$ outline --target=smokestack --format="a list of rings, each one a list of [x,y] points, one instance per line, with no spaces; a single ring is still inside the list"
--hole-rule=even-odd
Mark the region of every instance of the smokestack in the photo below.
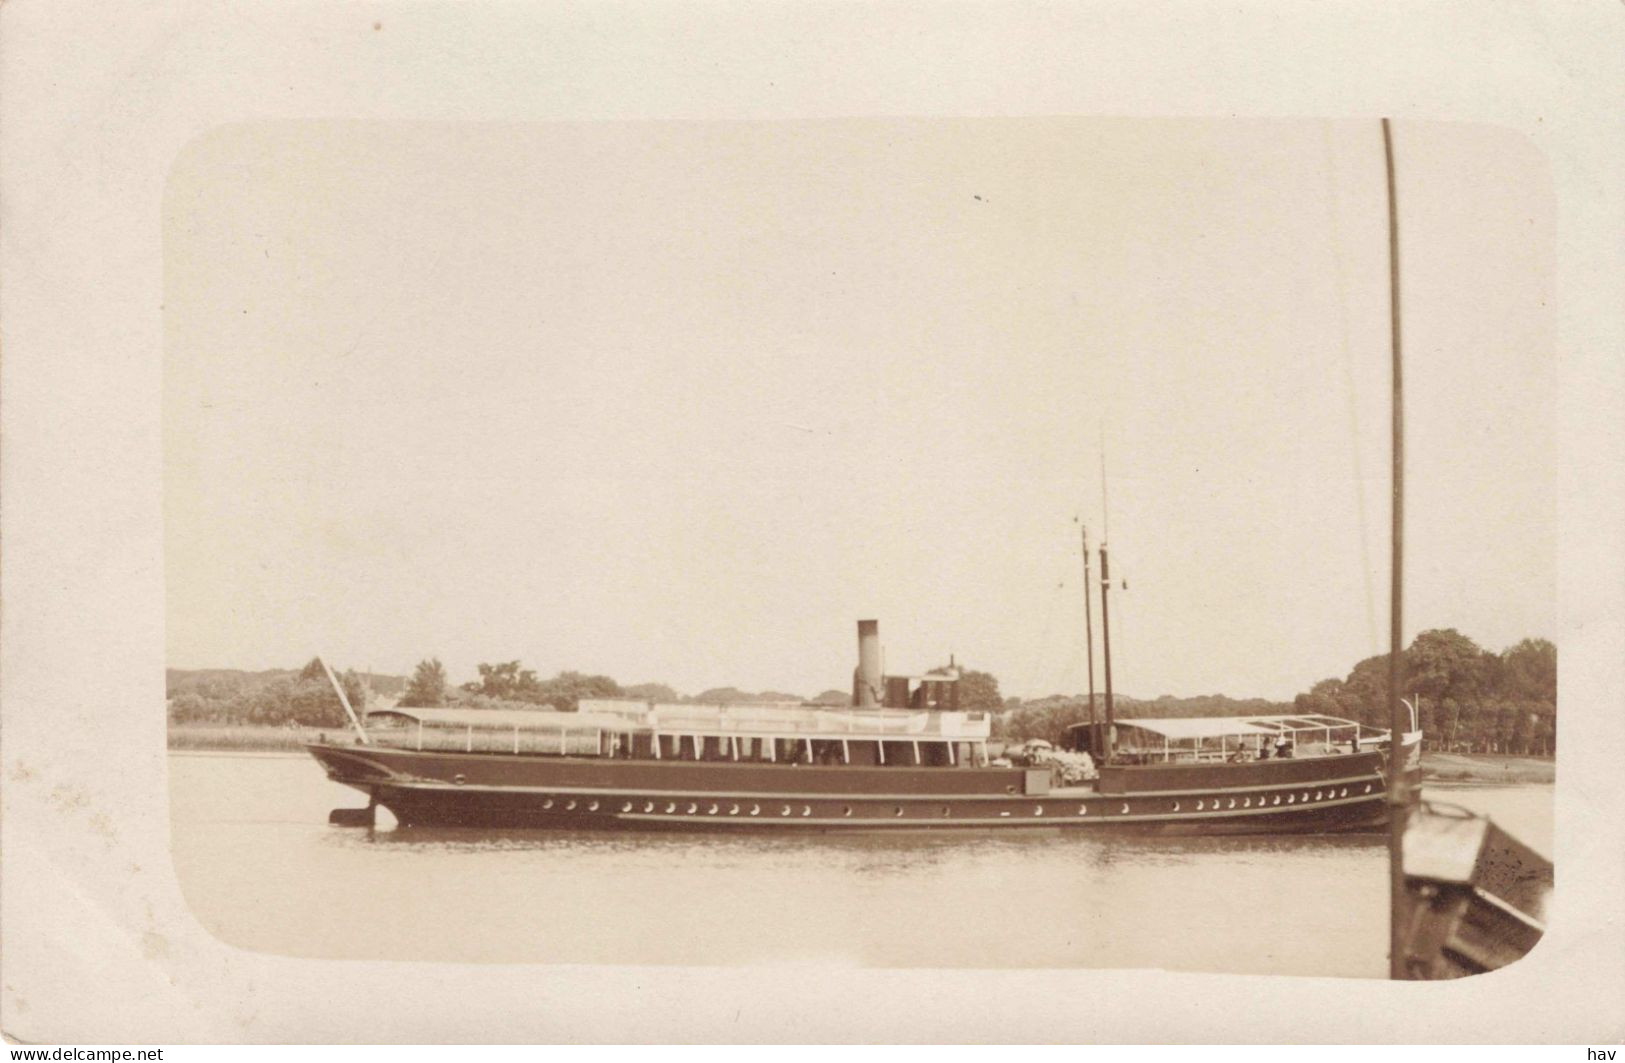
[[[854,678],[854,704],[859,707],[876,707],[881,703],[882,677],[881,652],[878,630],[878,620],[859,620],[858,624],[859,662]]]

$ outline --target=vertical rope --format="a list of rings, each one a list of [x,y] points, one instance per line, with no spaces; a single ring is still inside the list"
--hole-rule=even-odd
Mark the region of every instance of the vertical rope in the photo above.
[[[1343,364],[1349,431],[1352,448],[1353,477],[1359,536],[1360,568],[1364,581],[1369,654],[1379,653],[1380,640],[1375,602],[1374,576],[1368,532],[1369,526],[1360,442],[1361,436],[1349,320],[1347,275],[1341,250],[1343,245],[1338,206],[1341,198],[1330,124],[1322,123],[1322,129],[1327,155],[1329,243],[1331,249],[1339,336]]]

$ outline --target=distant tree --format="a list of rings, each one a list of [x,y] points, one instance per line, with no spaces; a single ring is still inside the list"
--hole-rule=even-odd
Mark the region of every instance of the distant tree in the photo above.
[[[478,667],[480,678],[478,683],[465,684],[464,689],[493,698],[507,700],[538,700],[534,697],[540,689],[535,671],[521,668],[521,661],[514,660],[497,664],[480,663]]]
[[[626,687],[623,692],[625,697],[648,701],[671,703],[679,701],[679,694],[668,685],[659,683],[645,683]]]
[[[1309,692],[1297,695],[1294,701],[1293,711],[1300,714],[1313,715],[1327,715],[1337,717],[1346,717],[1348,705],[1343,680],[1333,678],[1320,681],[1313,686]]]
[[[1437,700],[1452,698],[1457,700],[1470,699],[1484,692],[1487,678],[1483,650],[1472,640],[1453,629],[1436,629],[1421,632],[1405,652],[1405,686],[1410,693]]]
[[[990,711],[997,712],[1003,708],[1003,699],[999,691],[998,680],[989,673],[966,669],[961,671],[959,686],[959,706],[964,711]]]
[[[701,704],[724,704],[750,702],[755,696],[735,687],[710,688],[692,696],[688,701]]]
[[[404,707],[425,707],[444,705],[446,698],[446,674],[441,662],[437,659],[420,660],[399,704]]]
[[[349,721],[342,705],[318,659],[313,659],[301,672],[297,681],[277,680],[261,689],[259,701],[260,716],[263,722],[282,724],[291,723],[314,727],[342,727]],[[366,688],[360,677],[353,670],[347,670],[337,677],[351,707],[358,715],[365,712]]]
[[[191,722],[209,719],[213,714],[213,703],[196,693],[182,693],[169,701],[168,710],[169,720],[176,722]]]
[[[1382,726],[1387,718],[1387,693],[1389,688],[1388,655],[1384,654],[1364,659],[1357,664],[1343,683],[1344,703],[1353,711],[1348,714],[1361,723],[1373,726]]]
[[[1554,644],[1544,639],[1525,639],[1501,654],[1503,691],[1509,696],[1533,702],[1555,702],[1557,690],[1557,652]]]
[[[1433,629],[1420,633],[1405,653],[1405,692],[1420,697],[1421,721],[1428,747],[1473,752],[1551,753],[1555,741],[1556,689],[1556,648],[1546,639],[1526,639],[1500,654],[1485,651],[1471,639],[1452,629]],[[1327,705],[1338,701],[1344,708],[1340,714],[1380,728],[1387,725],[1388,656],[1380,655],[1359,662],[1338,688],[1337,680],[1323,680],[1293,702],[1295,712],[1331,712]]]
[[[851,696],[849,692],[832,689],[824,691],[811,699],[810,704],[833,706],[849,706],[851,702]]]
[[[622,695],[622,690],[616,681],[607,676],[586,674],[573,671],[563,671],[553,678],[537,684],[534,692],[525,692],[522,699],[551,704],[557,710],[567,712],[577,712],[581,699],[614,698]]]

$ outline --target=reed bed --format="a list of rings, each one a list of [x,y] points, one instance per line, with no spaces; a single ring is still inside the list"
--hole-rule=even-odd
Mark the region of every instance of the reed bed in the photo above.
[[[172,750],[257,751],[301,751],[305,743],[314,739],[319,732],[314,729],[224,724],[189,724],[170,724],[168,728],[168,748]]]

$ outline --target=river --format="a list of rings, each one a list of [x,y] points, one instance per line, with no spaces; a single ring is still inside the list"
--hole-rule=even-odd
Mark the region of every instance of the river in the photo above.
[[[1085,830],[1014,836],[693,836],[658,834],[354,830],[327,826],[328,809],[364,805],[363,797],[326,779],[315,764],[301,755],[171,753],[169,758],[173,857],[188,905],[211,934],[236,947],[301,957],[493,962],[715,964],[839,963],[871,966],[1144,967],[1213,972],[1384,977],[1387,936],[1387,853],[1381,836],[1165,839],[1097,835]],[[1430,787],[1423,795],[1485,812],[1544,854],[1552,851],[1551,785]]]

